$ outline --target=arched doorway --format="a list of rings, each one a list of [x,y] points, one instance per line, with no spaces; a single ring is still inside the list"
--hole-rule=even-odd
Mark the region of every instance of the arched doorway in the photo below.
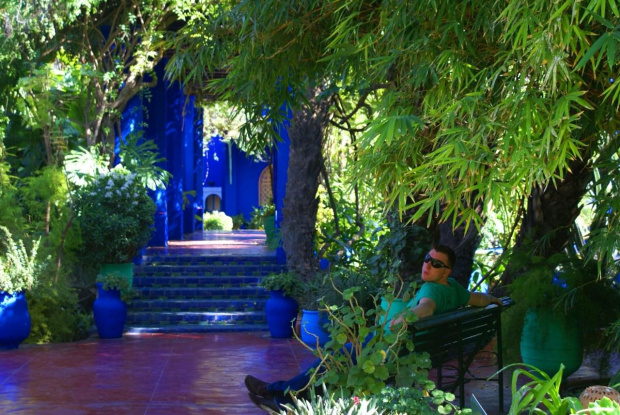
[[[272,169],[272,165],[270,164],[264,168],[259,177],[258,183],[259,203],[261,206],[273,203],[273,192]]]
[[[208,196],[207,196],[205,200],[205,211],[208,212],[221,211],[221,200],[218,194],[212,194]]]

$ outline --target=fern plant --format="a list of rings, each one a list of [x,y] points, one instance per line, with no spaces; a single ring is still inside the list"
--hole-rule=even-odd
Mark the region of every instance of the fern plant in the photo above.
[[[33,242],[32,248],[29,252],[22,240],[14,240],[9,230],[5,226],[0,226],[0,230],[4,234],[5,238],[4,243],[6,251],[4,257],[0,255],[0,290],[9,293],[15,293],[30,289],[35,285],[40,266],[36,259],[40,239]]]

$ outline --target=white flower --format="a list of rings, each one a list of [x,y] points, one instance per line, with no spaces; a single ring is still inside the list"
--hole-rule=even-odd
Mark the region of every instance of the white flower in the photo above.
[[[108,191],[107,193],[106,191],[105,197],[108,198],[112,197],[112,192]]]

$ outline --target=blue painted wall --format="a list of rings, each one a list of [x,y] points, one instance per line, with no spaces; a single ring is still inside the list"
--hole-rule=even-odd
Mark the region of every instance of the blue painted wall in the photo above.
[[[203,216],[205,196],[202,187],[222,187],[221,209],[230,217],[242,213],[249,222],[253,208],[259,206],[259,180],[261,172],[267,167],[268,163],[246,155],[234,145],[223,142],[220,137],[214,137],[207,147],[203,149],[202,124],[202,111],[194,106],[194,97],[186,98],[180,85],[165,81],[164,72],[165,60],[157,66],[156,70],[160,83],[150,90],[150,100],[135,97],[124,112],[121,126],[123,136],[144,127],[144,139],[154,141],[161,157],[166,159],[158,165],[172,174],[167,187],[153,192],[152,196],[156,203],[155,230],[149,246],[167,246],[169,240],[182,240],[185,234],[202,229],[202,222],[195,218]],[[283,201],[287,176],[289,143],[286,129],[282,127],[281,135],[283,139],[273,157],[274,201],[276,205],[276,227],[281,223]],[[281,246],[278,250],[279,261],[286,261]],[[184,194],[187,205],[183,211]],[[195,191],[195,197],[189,193]]]
[[[227,170],[224,178],[223,199],[223,210],[229,216],[234,216],[240,213],[244,215],[245,219],[249,221],[251,217],[252,207],[259,207],[259,177],[262,171],[268,166],[267,162],[261,161],[252,157],[248,157],[233,144],[227,146],[226,151],[228,157],[229,152],[232,163],[232,169]]]
[[[205,147],[203,152],[204,156],[204,171],[205,175],[203,183],[204,186],[215,187],[221,187],[224,183],[223,179],[226,169],[227,164],[226,151],[226,145],[220,136],[213,136]]]

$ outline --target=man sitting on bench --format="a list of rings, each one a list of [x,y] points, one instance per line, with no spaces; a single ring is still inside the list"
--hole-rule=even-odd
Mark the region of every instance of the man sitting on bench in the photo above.
[[[461,306],[470,305],[483,307],[493,303],[502,306],[502,301],[491,295],[480,293],[472,293],[468,291],[450,276],[456,257],[454,251],[447,246],[439,245],[429,251],[424,260],[422,271],[423,284],[410,304],[413,312],[418,318],[423,318],[452,311]],[[263,409],[277,411],[283,409],[281,405],[292,402],[287,392],[301,390],[307,385],[311,377],[312,369],[316,368],[321,360],[319,359],[300,374],[288,380],[269,383],[250,375],[246,375],[245,382],[250,398],[255,404]],[[403,316],[398,316],[390,322],[390,327],[404,323]]]

